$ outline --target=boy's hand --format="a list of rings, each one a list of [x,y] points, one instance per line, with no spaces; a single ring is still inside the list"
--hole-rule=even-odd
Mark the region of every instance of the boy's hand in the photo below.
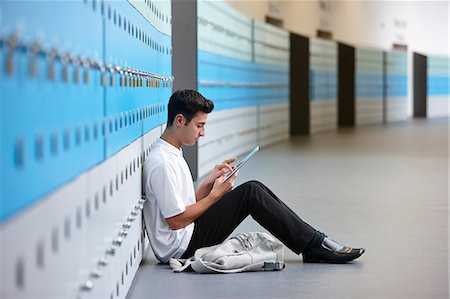
[[[221,198],[227,193],[233,190],[234,183],[237,177],[239,171],[236,171],[228,180],[224,182],[225,178],[225,174],[217,178],[214,183],[213,187],[211,191],[211,194],[219,200]]]
[[[211,185],[215,183],[216,179],[227,173],[231,171],[236,167],[234,166],[228,165],[236,161],[237,159],[235,156],[234,158],[230,158],[215,166],[214,169],[206,179],[205,182]]]

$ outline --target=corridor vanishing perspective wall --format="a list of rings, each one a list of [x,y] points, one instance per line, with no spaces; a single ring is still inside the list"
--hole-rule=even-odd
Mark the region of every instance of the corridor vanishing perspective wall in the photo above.
[[[0,39],[1,130],[2,142],[0,179],[1,183],[0,237],[2,250],[0,262],[3,273],[0,290],[2,298],[52,297],[65,298],[124,298],[141,260],[145,245],[141,217],[141,166],[153,143],[160,134],[167,117],[166,106],[172,87],[171,1],[114,1],[81,0],[77,1],[0,1],[1,26]]]
[[[362,48],[357,48],[355,58],[356,69],[355,74],[355,88],[356,100],[355,104],[356,126],[360,125],[379,124],[383,123],[383,76],[383,51],[379,50]]]
[[[430,55],[427,58],[426,81],[426,88],[427,92],[426,96],[427,108],[427,117],[431,118],[438,117],[449,117],[450,76],[450,57]]]
[[[206,136],[198,141],[198,177],[205,175],[218,163],[227,158],[237,156],[249,151],[258,144],[262,146],[289,139],[289,36],[286,31],[251,19],[240,13],[223,1],[198,1],[198,90],[206,97],[214,100],[215,110],[209,117]]]

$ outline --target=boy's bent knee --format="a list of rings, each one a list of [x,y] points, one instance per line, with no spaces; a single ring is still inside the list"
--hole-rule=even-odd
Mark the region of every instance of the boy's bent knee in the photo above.
[[[260,181],[256,180],[251,180],[246,183],[248,183],[252,184],[261,185],[262,183]]]
[[[256,192],[257,193],[263,189],[262,186],[263,186],[261,182],[255,180],[251,180],[244,183],[240,186],[238,186],[244,188],[245,191],[250,193],[251,194]]]
[[[248,181],[242,184],[242,186],[245,186],[247,188],[259,188],[261,187],[261,183],[259,181],[255,180],[251,180],[249,181]]]

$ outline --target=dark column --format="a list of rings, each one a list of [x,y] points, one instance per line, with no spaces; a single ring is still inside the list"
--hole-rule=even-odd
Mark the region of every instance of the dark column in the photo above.
[[[173,49],[172,56],[172,71],[174,78],[174,85],[173,90],[184,89],[190,89],[197,90],[197,0],[184,0],[182,1],[172,1],[172,45]],[[183,147],[184,155],[190,168],[194,181],[198,176],[198,145],[187,147]]]
[[[383,75],[382,90],[383,100],[382,98],[383,110],[383,123],[387,123],[387,88],[388,90],[387,81],[387,52],[383,51]]]
[[[350,46],[339,42],[338,47],[338,127],[353,127],[355,124],[355,47]]]
[[[423,55],[417,53],[413,53],[413,117],[427,117],[427,57]]]
[[[292,33],[290,35],[290,101],[290,135],[306,135],[310,133],[310,116],[309,93],[309,39],[305,37]]]

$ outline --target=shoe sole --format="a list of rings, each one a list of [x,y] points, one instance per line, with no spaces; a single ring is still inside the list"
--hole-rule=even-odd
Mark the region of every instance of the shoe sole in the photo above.
[[[343,255],[342,260],[328,260],[313,258],[303,256],[303,262],[310,263],[320,263],[339,264],[344,264],[352,261],[360,257],[365,251],[364,249],[362,252],[357,255],[350,257],[345,258]]]

